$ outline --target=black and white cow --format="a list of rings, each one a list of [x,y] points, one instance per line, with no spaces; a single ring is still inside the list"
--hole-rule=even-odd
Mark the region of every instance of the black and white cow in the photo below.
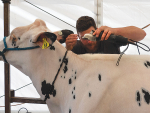
[[[40,95],[41,99],[45,100],[48,106],[51,113],[150,113],[150,56],[124,55],[121,60],[119,66],[115,66],[119,56],[120,55],[93,54],[77,55],[70,51],[68,51],[56,40],[56,36],[47,28],[45,23],[41,20],[37,19],[35,22],[27,26],[17,28],[12,31],[10,35],[0,42],[1,55],[0,59],[4,60],[14,66],[25,74],[30,77],[37,91]],[[27,50],[22,49],[26,48]]]

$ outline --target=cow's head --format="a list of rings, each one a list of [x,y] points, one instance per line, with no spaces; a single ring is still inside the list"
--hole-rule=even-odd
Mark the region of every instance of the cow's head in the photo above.
[[[46,26],[45,22],[39,19],[38,18],[35,22],[27,26],[19,27],[15,28],[11,33],[5,40],[7,45],[7,48],[20,48],[33,47],[38,46],[42,47],[44,42],[43,38],[51,45],[56,39],[56,35],[52,33],[50,33],[50,31]],[[27,59],[26,55],[30,55],[32,53],[32,49],[31,51],[17,51],[11,50],[13,51],[6,51],[4,54],[8,63],[12,63],[17,67],[17,66],[18,65],[13,63],[16,62],[17,63],[16,60],[21,60]],[[4,51],[2,50],[6,47],[4,47],[4,41],[1,41],[0,44],[0,51]],[[0,60],[3,60],[2,56],[0,56]],[[38,56],[34,56],[35,58]]]

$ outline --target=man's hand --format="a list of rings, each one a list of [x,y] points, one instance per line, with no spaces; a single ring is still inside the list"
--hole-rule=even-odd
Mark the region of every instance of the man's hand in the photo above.
[[[66,46],[67,50],[72,50],[76,43],[78,38],[77,35],[78,34],[70,34],[66,39]]]
[[[99,36],[102,30],[103,31],[104,31],[101,37],[101,40],[99,41],[107,40],[112,33],[111,28],[106,26],[101,26],[100,28],[96,29],[94,33],[92,34],[95,35],[97,36],[95,37],[99,37]]]
[[[101,41],[106,40],[108,39],[111,34],[118,35],[120,35],[129,39],[131,39],[135,41],[139,41],[143,39],[146,35],[146,32],[143,30],[139,28],[134,26],[130,26],[118,28],[113,28],[106,26],[102,26],[96,30],[93,34],[94,36],[95,34],[97,38],[102,30],[103,31],[105,32],[102,34]]]

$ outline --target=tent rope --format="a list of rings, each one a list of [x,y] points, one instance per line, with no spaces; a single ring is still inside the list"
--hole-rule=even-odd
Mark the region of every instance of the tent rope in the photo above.
[[[21,89],[33,83],[28,83],[30,84],[27,84],[13,91],[16,91]],[[0,97],[1,98],[5,96],[5,95],[1,96]]]
[[[72,25],[61,19],[57,17],[52,14],[51,14],[48,12],[37,6],[26,0],[23,0],[26,2],[39,9],[44,12],[48,14],[61,21],[69,25],[74,28],[77,28]]]

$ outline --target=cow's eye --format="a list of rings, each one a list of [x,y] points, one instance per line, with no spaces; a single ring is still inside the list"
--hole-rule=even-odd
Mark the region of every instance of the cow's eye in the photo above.
[[[20,40],[20,37],[18,37],[18,40]]]

